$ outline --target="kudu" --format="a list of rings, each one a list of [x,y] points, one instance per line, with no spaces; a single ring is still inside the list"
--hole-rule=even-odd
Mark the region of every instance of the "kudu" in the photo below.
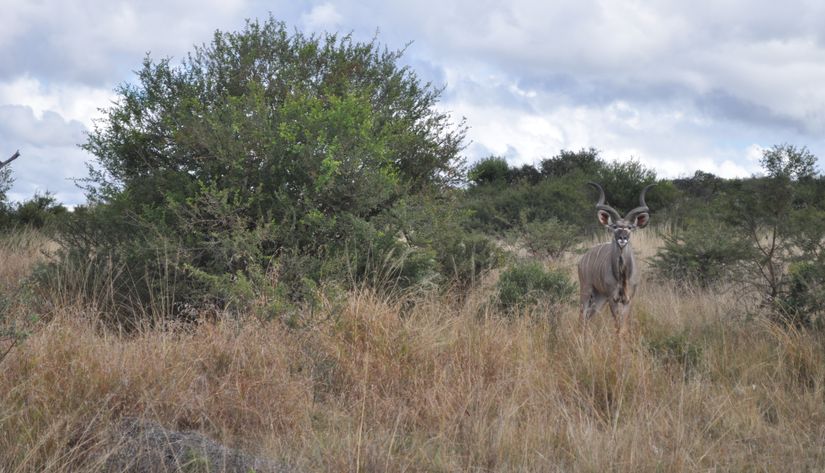
[[[580,287],[581,319],[584,324],[608,303],[619,334],[623,332],[628,321],[631,302],[640,279],[640,274],[636,265],[630,241],[632,230],[646,227],[650,220],[649,209],[645,201],[645,193],[656,184],[647,185],[640,193],[640,205],[629,212],[622,218],[616,210],[605,204],[605,192],[599,184],[588,182],[599,191],[599,199],[596,205],[598,221],[612,233],[611,241],[591,248],[581,259],[578,265],[578,274]]]

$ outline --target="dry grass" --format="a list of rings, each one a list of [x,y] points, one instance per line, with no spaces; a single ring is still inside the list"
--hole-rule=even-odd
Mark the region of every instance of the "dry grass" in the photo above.
[[[439,295],[420,300],[413,308],[363,292],[352,293],[342,302],[324,306],[311,329],[291,330],[278,323],[224,320],[201,325],[150,330],[127,337],[100,329],[93,309],[79,305],[60,306],[48,324],[40,324],[0,365],[0,472],[97,471],[112,448],[104,442],[114,421],[127,416],[151,418],[172,429],[194,429],[226,444],[293,464],[301,471],[821,471],[825,466],[825,341],[819,334],[781,330],[758,319],[743,319],[733,297],[699,292],[687,295],[667,285],[647,283],[637,297],[631,339],[617,343],[606,312],[586,331],[577,324],[575,306],[551,319],[535,314],[509,321],[497,316],[485,303],[489,289],[482,288],[460,303]],[[32,263],[19,262],[0,269],[0,278],[9,290]],[[641,254],[652,254],[657,241],[652,235],[635,240]]]

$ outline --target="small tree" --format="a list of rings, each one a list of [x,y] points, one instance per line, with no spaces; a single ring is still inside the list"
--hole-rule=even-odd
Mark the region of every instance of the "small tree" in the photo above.
[[[765,170],[768,176],[774,179],[785,179],[793,181],[797,181],[815,176],[817,158],[806,147],[798,148],[793,145],[787,144],[776,145],[769,149],[764,150],[760,163]]]
[[[747,238],[742,236],[734,229],[722,224],[710,222],[698,225],[692,225],[664,238],[664,245],[652,260],[652,264],[658,275],[680,285],[689,287],[694,285],[705,288],[712,287],[724,282],[741,281],[742,263],[752,260],[753,254],[750,242]],[[710,217],[704,221],[709,222]]]
[[[813,262],[822,260],[821,243],[825,229],[819,220],[823,214],[821,202],[815,197],[818,193],[810,192],[820,186],[814,176],[816,157],[806,149],[784,144],[764,150],[761,162],[767,176],[743,181],[735,181],[719,199],[727,208],[728,221],[739,229],[748,239],[753,250],[750,266],[754,273],[757,287],[763,298],[763,306],[769,307],[783,320],[787,321],[786,307],[801,307],[796,303],[789,304],[785,300],[794,292],[793,300],[799,301],[798,291],[805,285],[799,282],[817,272],[805,267],[789,273],[789,268],[792,263],[799,261]]]
[[[0,204],[7,207],[7,193],[14,182],[11,176],[11,169],[8,165],[20,156],[19,150],[14,153],[6,161],[0,161]]]

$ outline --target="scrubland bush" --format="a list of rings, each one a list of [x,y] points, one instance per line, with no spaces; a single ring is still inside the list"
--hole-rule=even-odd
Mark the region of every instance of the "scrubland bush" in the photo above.
[[[713,287],[719,284],[736,280],[741,281],[743,266],[753,255],[752,249],[748,241],[734,229],[725,226],[712,224],[691,226],[685,229],[677,229],[674,233],[663,235],[664,244],[652,260],[652,267],[659,276],[686,287],[698,286],[704,288]]]
[[[366,284],[382,289],[470,280],[497,262],[493,246],[482,237],[465,232],[465,218],[453,212],[455,201],[445,197],[464,174],[460,153],[466,128],[436,108],[440,90],[420,82],[413,71],[398,64],[402,53],[388,51],[376,42],[360,43],[345,35],[304,36],[271,18],[264,22],[251,21],[238,33],[217,32],[210,44],[198,47],[178,65],[146,58],[135,83],[118,88],[117,98],[82,146],[96,158],[88,188],[89,202],[60,231],[64,262],[89,260],[97,268],[110,264],[116,303],[134,314],[163,296],[173,300],[162,306],[176,314],[180,307],[200,306],[244,312],[249,300],[268,292],[267,285],[276,280],[277,294],[297,303],[327,281],[352,287]],[[448,233],[430,217],[431,230],[407,210],[414,201],[428,201],[436,214],[456,216]]]
[[[538,257],[548,257],[556,259],[569,250],[575,245],[580,237],[581,232],[579,228],[573,225],[563,222],[553,217],[545,221],[535,221],[524,223],[521,227],[519,232],[524,245],[533,256]]]
[[[551,269],[547,270],[541,264],[533,262],[517,263],[503,271],[500,276],[497,286],[499,306],[505,311],[509,313],[541,304],[552,306],[564,304],[570,301],[575,291],[575,286],[565,272]]]
[[[468,180],[475,185],[495,185],[502,186],[512,182],[512,175],[511,170],[507,162],[504,158],[491,156],[480,160],[471,167],[468,172]]]
[[[791,264],[788,271],[788,289],[777,302],[778,307],[787,321],[799,327],[815,327],[820,329],[825,328],[825,321],[822,316],[825,312],[825,265],[820,261],[803,261]]]

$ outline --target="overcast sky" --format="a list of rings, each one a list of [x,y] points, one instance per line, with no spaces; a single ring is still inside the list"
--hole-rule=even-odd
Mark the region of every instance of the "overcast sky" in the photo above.
[[[214,30],[236,31],[250,18],[266,19],[269,14],[304,32],[351,31],[357,39],[370,40],[373,36],[393,50],[412,42],[403,59],[420,77],[446,88],[439,106],[470,126],[465,154],[470,161],[493,154],[506,157],[511,164],[534,163],[563,149],[597,148],[607,160],[638,159],[664,177],[688,176],[698,169],[727,177],[756,174],[762,149],[782,142],[807,147],[817,156],[825,155],[825,1],[665,0],[641,1],[608,0],[480,1],[423,0],[399,2],[371,1],[143,0],[0,0],[0,156],[4,159],[20,148],[22,157],[13,163],[14,186],[9,197],[18,201],[47,190],[69,205],[84,203],[84,196],[71,179],[86,176],[85,163],[93,158],[78,148],[100,107],[108,107],[117,84],[132,82],[144,56],[179,59],[196,44],[208,43]]]

